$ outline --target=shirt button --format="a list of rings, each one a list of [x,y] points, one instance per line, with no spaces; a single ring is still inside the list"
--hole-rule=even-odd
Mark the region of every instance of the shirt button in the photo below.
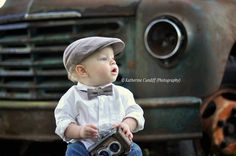
[[[102,98],[99,99],[100,102],[104,102],[104,99]]]

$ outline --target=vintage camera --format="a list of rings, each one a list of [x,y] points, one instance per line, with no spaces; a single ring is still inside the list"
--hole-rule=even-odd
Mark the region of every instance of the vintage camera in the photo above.
[[[107,133],[103,134],[100,136],[101,138],[98,142],[93,145],[88,149],[91,156],[119,156],[129,152],[130,150],[131,141],[128,139],[120,128],[112,128],[114,129],[110,129]]]

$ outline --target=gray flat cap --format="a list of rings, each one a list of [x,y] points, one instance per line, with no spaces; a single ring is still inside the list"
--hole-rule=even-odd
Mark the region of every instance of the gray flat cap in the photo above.
[[[102,49],[108,46],[112,46],[114,52],[114,56],[115,55],[123,51],[125,45],[123,41],[117,38],[101,37],[96,36],[94,37],[88,37],[77,40],[71,43],[65,50],[63,56],[63,62],[65,67],[68,72],[70,67],[70,66],[74,64],[74,65],[78,64],[90,55],[97,51]]]

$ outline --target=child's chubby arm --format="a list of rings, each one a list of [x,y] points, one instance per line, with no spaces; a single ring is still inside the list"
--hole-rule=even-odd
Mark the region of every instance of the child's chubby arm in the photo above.
[[[96,126],[97,125],[91,124],[83,125],[79,125],[75,123],[70,123],[68,127],[66,128],[65,135],[67,138],[74,139],[78,139],[97,138],[98,136],[98,130]]]
[[[126,136],[131,140],[133,139],[133,135],[132,133],[136,128],[138,124],[136,120],[134,118],[128,117],[129,118],[125,118],[121,123],[113,125],[115,126],[113,127],[120,127]]]

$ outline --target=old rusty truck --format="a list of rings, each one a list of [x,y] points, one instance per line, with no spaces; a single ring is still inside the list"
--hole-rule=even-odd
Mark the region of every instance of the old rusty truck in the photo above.
[[[0,132],[1,148],[19,141],[25,145],[17,144],[17,149],[21,155],[29,148],[31,142],[47,143],[61,140],[54,132],[55,128],[54,109],[60,97],[73,83],[67,79],[67,74],[62,61],[63,52],[66,46],[77,39],[89,36],[104,36],[121,38],[126,44],[125,52],[116,57],[120,70],[116,84],[129,88],[133,92],[138,104],[144,109],[145,129],[135,134],[134,140],[141,143],[144,148],[151,143],[158,146],[158,142],[174,140],[201,140],[203,136],[200,108],[209,97],[223,89],[235,90],[236,84],[236,19],[235,15],[236,5],[236,0],[101,0],[97,1],[91,0],[1,0],[0,9]],[[201,148],[202,144],[194,141],[193,145],[195,150]],[[157,155],[146,151],[146,155]],[[233,97],[235,100],[235,94],[230,93]],[[230,139],[236,139],[235,135]]]

